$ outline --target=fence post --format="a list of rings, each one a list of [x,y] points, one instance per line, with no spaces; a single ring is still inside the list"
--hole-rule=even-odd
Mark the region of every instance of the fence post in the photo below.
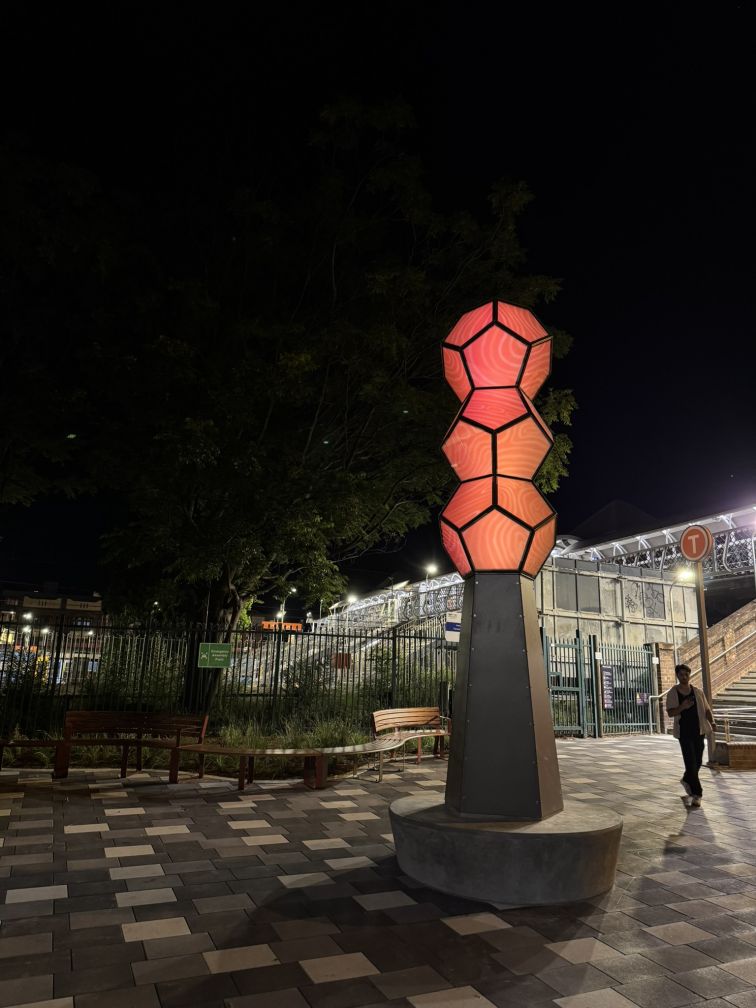
[[[398,700],[397,696],[398,684],[398,661],[397,648],[398,644],[397,637],[397,626],[391,628],[391,690],[390,706],[394,707],[398,707]]]
[[[593,691],[594,701],[594,714],[596,737],[603,738],[603,709],[600,679],[599,655],[600,651],[598,639],[595,635],[591,635],[590,640]]]
[[[586,718],[586,702],[585,677],[583,641],[578,627],[575,637],[575,664],[579,690],[579,716],[581,737],[585,738],[587,734]]]
[[[60,663],[62,646],[65,632],[65,613],[61,611],[58,621],[55,649],[55,654],[53,660],[53,672],[51,678],[51,682],[53,693],[58,683],[60,672]]]

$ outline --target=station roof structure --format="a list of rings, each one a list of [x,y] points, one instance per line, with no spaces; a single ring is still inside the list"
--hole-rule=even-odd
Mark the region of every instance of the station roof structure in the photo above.
[[[554,556],[668,570],[685,562],[679,551],[678,545],[682,532],[691,525],[701,525],[707,527],[714,537],[715,547],[714,552],[705,565],[705,573],[710,577],[730,577],[754,571],[754,537],[756,533],[756,502],[717,513],[695,516],[661,525],[638,528],[629,533],[582,538],[568,535],[558,536]]]

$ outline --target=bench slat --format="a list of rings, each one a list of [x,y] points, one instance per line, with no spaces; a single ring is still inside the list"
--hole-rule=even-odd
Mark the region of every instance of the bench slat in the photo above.
[[[376,734],[389,730],[425,726],[439,728],[443,725],[439,706],[418,708],[385,709],[373,712],[372,718],[374,731]]]

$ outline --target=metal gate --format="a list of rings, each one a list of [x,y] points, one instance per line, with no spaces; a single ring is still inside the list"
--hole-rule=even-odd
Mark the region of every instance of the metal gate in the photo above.
[[[654,670],[652,650],[648,647],[637,647],[602,644],[599,651],[601,658],[596,658],[600,691],[602,699],[600,719],[602,734],[634,733],[651,732],[651,719],[649,710],[650,697],[659,691],[654,688]]]
[[[651,648],[600,644],[594,636],[584,638],[579,635],[570,639],[552,639],[544,635],[544,658],[555,732],[559,734],[600,737],[605,734],[639,733],[652,731],[649,710],[650,696],[655,693]]]

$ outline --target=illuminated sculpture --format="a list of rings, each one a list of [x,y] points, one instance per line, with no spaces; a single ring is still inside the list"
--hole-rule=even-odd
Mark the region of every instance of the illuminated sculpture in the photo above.
[[[551,338],[531,313],[519,307],[494,301],[464,315],[443,344],[444,376],[463,405],[443,443],[444,453],[461,482],[441,516],[441,535],[446,550],[462,577],[473,571],[521,573],[534,578],[554,547],[556,518],[549,504],[531,482],[554,443],[551,433],[531,402],[551,370]]]
[[[495,300],[464,315],[443,343],[444,375],[463,405],[443,443],[443,451],[461,481],[440,517],[443,545],[465,581],[454,693],[451,742],[444,803],[432,795],[409,795],[391,803],[390,817],[399,865],[404,873],[427,886],[468,898],[512,906],[585,901],[613,885],[623,820],[612,811],[563,800],[533,581],[554,546],[556,515],[532,482],[554,441],[532,401],[551,370],[551,338],[528,310]]]

